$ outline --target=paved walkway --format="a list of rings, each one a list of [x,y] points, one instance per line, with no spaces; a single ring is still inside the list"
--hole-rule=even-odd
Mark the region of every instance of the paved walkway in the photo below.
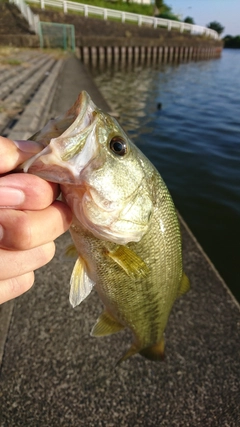
[[[36,283],[30,292],[0,307],[0,351],[2,355],[0,378],[0,427],[61,427],[101,427],[175,427],[236,427],[240,426],[240,408],[239,404],[240,388],[240,315],[239,306],[187,228],[182,221],[184,259],[185,269],[192,282],[191,291],[177,302],[172,312],[166,332],[166,357],[164,363],[153,363],[139,356],[133,357],[115,369],[115,363],[129,345],[131,338],[128,331],[100,339],[89,337],[90,330],[102,308],[95,291],[78,307],[73,310],[68,303],[69,283],[73,262],[65,262],[63,257],[64,249],[71,240],[67,233],[57,241],[57,254],[50,264],[36,272]],[[64,63],[59,76],[51,110],[52,115],[68,108],[82,89],[87,89],[97,105],[106,110],[108,107],[87,72],[75,58],[71,58]]]

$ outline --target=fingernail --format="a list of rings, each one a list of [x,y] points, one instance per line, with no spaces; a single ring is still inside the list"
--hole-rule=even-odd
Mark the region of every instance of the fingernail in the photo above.
[[[4,233],[4,231],[2,225],[0,225],[0,242],[2,240]]]
[[[15,140],[13,141],[15,144],[21,151],[31,153],[37,153],[43,149],[44,147],[44,145],[40,143],[35,141],[25,140]]]
[[[25,195],[23,191],[21,190],[10,187],[0,187],[0,208],[4,208],[9,207],[14,208],[12,207],[17,207],[23,203],[25,199]]]

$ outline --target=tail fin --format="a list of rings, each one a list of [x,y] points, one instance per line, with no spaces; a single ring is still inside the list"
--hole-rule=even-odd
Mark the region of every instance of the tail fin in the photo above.
[[[165,360],[164,359],[164,350],[165,346],[164,339],[163,337],[160,342],[144,349],[138,352],[140,353],[140,354],[150,360],[157,361]]]
[[[120,358],[116,364],[116,366],[117,366],[125,360],[126,360],[135,354],[139,352],[139,350],[133,343],[132,345],[126,353]]]
[[[148,347],[140,350],[135,344],[132,344],[132,345],[129,349],[119,360],[116,365],[117,366],[125,360],[126,360],[137,353],[150,360],[155,361],[159,361],[164,360],[164,346],[165,348],[164,338],[162,338],[160,342],[151,346]]]

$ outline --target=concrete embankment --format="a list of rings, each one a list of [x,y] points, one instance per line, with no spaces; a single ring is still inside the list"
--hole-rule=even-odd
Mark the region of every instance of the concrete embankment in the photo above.
[[[60,23],[73,25],[75,29],[75,43],[79,57],[83,62],[90,63],[110,62],[141,63],[178,62],[213,58],[221,55],[223,44],[221,40],[215,40],[208,37],[193,35],[175,30],[170,31],[160,28],[155,29],[146,25],[141,26],[130,24],[92,18],[50,10],[44,10],[32,7],[33,12],[38,14],[42,22]],[[0,6],[0,44],[23,47],[39,47],[40,43],[39,37],[31,33],[15,5],[3,2]],[[44,47],[56,47],[60,44],[62,46],[67,43],[65,29],[61,31],[59,26],[55,28],[46,25],[41,37]],[[9,34],[9,23],[11,27],[11,34]]]
[[[112,63],[116,62],[137,64],[142,63],[179,62],[194,60],[206,59],[220,57],[223,45],[222,41],[175,31],[169,31],[159,28],[155,29],[150,26],[140,26],[98,19],[88,18],[72,14],[66,14],[54,11],[44,11],[40,9],[34,9],[35,13],[38,13],[42,21],[51,22],[60,22],[74,25],[76,37],[75,42],[79,57],[83,62],[93,64],[104,62]],[[46,45],[51,44],[51,36],[46,34],[44,38]]]
[[[77,426],[172,427],[195,427],[240,426],[239,394],[240,390],[239,375],[240,310],[238,305],[225,284],[180,217],[183,240],[184,269],[191,280],[191,291],[176,302],[170,317],[166,332],[166,357],[163,363],[151,362],[136,355],[115,369],[115,363],[128,347],[131,340],[129,333],[125,332],[100,339],[90,337],[89,333],[103,307],[94,291],[80,306],[73,310],[68,303],[69,280],[74,262],[64,261],[63,253],[70,239],[67,233],[57,240],[57,252],[52,262],[36,272],[36,280],[32,290],[13,301],[0,306],[0,350],[1,354],[0,387],[0,427]],[[84,89],[88,91],[96,104],[105,110],[110,110],[87,70],[74,56],[54,60],[45,77],[36,90],[36,95],[41,92],[41,87],[54,72],[57,62],[62,64],[55,76],[56,86],[50,89],[53,93],[51,105],[46,105],[46,117],[57,115],[68,108],[74,101],[79,91]],[[49,63],[53,59],[51,55],[45,57],[32,50],[24,60],[30,64],[34,60]],[[33,96],[22,107],[22,111],[15,123],[20,123]],[[29,127],[25,122],[22,134],[19,130],[18,138],[30,136]],[[34,121],[38,114],[37,103],[34,108],[28,122]],[[7,126],[1,131],[11,136],[15,126]],[[0,90],[6,86],[7,78],[1,82]],[[46,96],[46,87],[41,96]]]

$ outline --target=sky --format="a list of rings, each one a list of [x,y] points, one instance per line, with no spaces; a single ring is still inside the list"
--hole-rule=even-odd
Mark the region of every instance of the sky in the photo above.
[[[209,23],[213,21],[218,21],[225,29],[221,36],[224,36],[228,34],[233,36],[240,35],[240,0],[165,0],[165,4],[171,7],[174,14],[180,15],[180,18],[183,19],[187,16],[192,17],[197,25],[205,26]]]

